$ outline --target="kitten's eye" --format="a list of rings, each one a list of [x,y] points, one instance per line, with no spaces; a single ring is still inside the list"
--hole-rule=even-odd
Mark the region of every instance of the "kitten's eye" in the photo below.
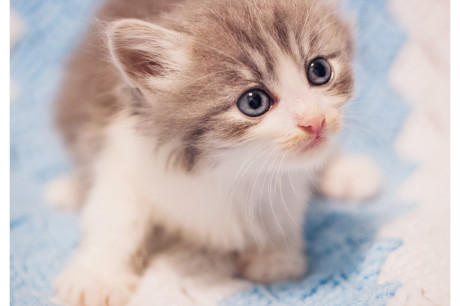
[[[332,69],[330,65],[326,59],[319,57],[310,62],[307,68],[307,77],[311,85],[315,86],[319,86],[325,84],[330,81],[332,74]]]
[[[243,94],[237,101],[237,105],[240,111],[245,114],[249,116],[254,117],[260,116],[267,112],[272,106],[272,102],[270,98],[267,93],[262,90],[258,89],[251,89]]]

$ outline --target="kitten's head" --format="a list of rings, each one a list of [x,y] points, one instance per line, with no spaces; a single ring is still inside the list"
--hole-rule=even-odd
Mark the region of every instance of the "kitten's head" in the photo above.
[[[136,93],[131,105],[132,113],[138,116],[144,130],[153,134],[160,145],[170,141],[176,144],[177,161],[189,171],[193,170],[200,161],[238,152],[259,152],[268,156],[279,155],[286,160],[303,162],[321,157],[342,125],[342,107],[351,96],[353,84],[351,61],[352,46],[349,27],[334,9],[319,1],[309,0],[256,0],[204,1],[177,8],[163,17],[157,24],[131,19],[115,21],[108,28],[109,46],[114,62]]]

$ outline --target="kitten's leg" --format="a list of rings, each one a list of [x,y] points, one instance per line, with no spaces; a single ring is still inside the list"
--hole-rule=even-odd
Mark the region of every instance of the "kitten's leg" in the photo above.
[[[307,266],[307,259],[303,253],[299,250],[293,251],[282,251],[274,247],[263,249],[260,253],[256,250],[247,258],[242,267],[242,275],[250,280],[261,283],[269,283],[283,281],[300,279],[306,274]],[[282,247],[282,243],[280,243],[278,247]]]
[[[245,253],[240,255],[240,273],[247,278],[254,281],[264,283],[299,279],[306,275],[308,260],[304,253],[305,245],[303,234],[303,228],[305,213],[310,193],[303,171],[284,173],[284,176],[279,176],[279,184],[275,183],[276,188],[267,187],[261,191],[262,201],[261,206],[255,206],[262,209],[259,220],[254,224],[260,223],[264,239],[258,239],[259,243]]]
[[[325,170],[319,186],[319,191],[329,197],[340,199],[362,200],[370,198],[374,196],[378,193],[381,186],[381,175],[379,170],[373,161],[369,157],[363,156],[338,156],[333,159]]]
[[[293,280],[301,278],[306,274],[307,266],[307,258],[304,253],[305,243],[303,237],[303,228],[304,218],[307,200],[307,196],[294,197],[291,191],[291,197],[287,199],[288,193],[285,193],[286,197],[286,201],[290,202],[289,212],[281,205],[278,206],[276,221],[273,214],[268,213],[264,221],[267,238],[265,245],[258,245],[254,247],[246,253],[242,254],[240,262],[240,273],[247,278],[253,281],[264,283],[268,283],[280,281]],[[280,224],[284,225],[281,232]]]
[[[303,238],[298,237],[296,243],[290,241],[287,245],[284,240],[274,242],[274,244],[268,245],[260,250],[256,248],[245,254],[242,258],[240,271],[243,276],[253,281],[263,283],[268,283],[282,281],[299,279],[305,276],[307,268],[307,258],[303,252],[304,248]]]
[[[133,181],[125,177],[124,173],[114,164],[105,163],[97,174],[94,181],[94,187],[90,191],[82,211],[83,240],[66,269],[60,274],[55,283],[56,293],[59,299],[72,305],[125,305],[136,286],[138,279],[131,262],[138,251],[144,239],[146,231],[149,225],[150,213],[148,206],[140,198]]]

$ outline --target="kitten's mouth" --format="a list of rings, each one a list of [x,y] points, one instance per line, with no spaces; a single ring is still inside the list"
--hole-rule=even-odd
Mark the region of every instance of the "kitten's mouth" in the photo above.
[[[308,151],[310,151],[319,147],[326,141],[326,137],[319,135],[317,137],[312,140],[306,142],[302,144],[300,151],[300,153],[304,153]]]

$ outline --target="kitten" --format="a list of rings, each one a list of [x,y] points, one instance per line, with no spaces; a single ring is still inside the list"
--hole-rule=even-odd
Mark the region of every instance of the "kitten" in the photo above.
[[[72,260],[56,281],[56,293],[61,300],[74,305],[122,305],[127,302],[142,272],[142,265],[136,264],[146,248],[156,245],[154,229],[159,229],[167,237],[175,237],[193,245],[224,253],[233,253],[239,274],[257,282],[271,282],[299,278],[305,275],[307,267],[302,234],[302,226],[311,183],[320,169],[327,164],[333,153],[333,144],[343,120],[342,109],[352,94],[352,41],[349,26],[334,8],[318,0],[238,0],[190,1],[110,0],[98,11],[98,20],[81,47],[71,60],[67,76],[57,103],[57,123],[76,162],[76,173],[51,188],[50,201],[73,207],[84,201],[82,209],[82,241]],[[332,184],[321,184],[322,188],[339,197],[347,194],[339,188],[354,175],[349,175]],[[373,185],[367,191],[370,196],[377,188]],[[327,172],[331,182],[334,175]]]

